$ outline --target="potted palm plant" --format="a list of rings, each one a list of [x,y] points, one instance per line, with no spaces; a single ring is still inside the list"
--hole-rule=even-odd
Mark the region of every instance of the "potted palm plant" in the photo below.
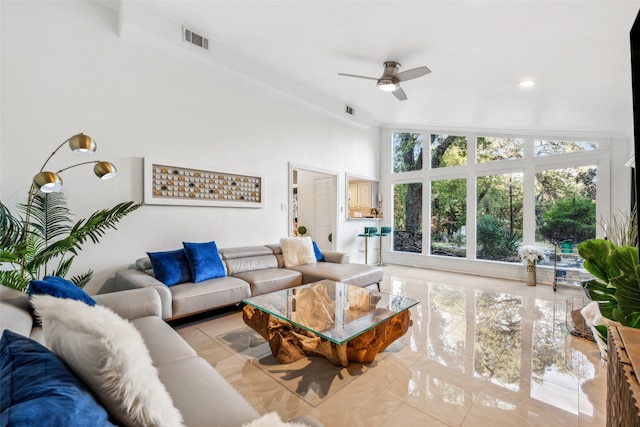
[[[0,202],[0,262],[9,264],[10,268],[0,271],[0,282],[6,286],[26,292],[30,281],[48,275],[65,277],[82,246],[88,239],[96,244],[108,229],[115,229],[115,224],[126,215],[141,206],[130,201],[121,203],[110,209],[96,211],[88,219],[81,219],[74,224],[63,193],[54,192],[50,193],[37,192],[34,196],[30,206],[18,205],[18,214],[14,215],[7,206]],[[81,288],[88,283],[93,274],[92,270],[69,279]]]
[[[132,201],[120,203],[111,209],[95,211],[88,219],[81,219],[74,224],[63,193],[49,193],[37,192],[30,206],[18,205],[19,214],[14,215],[8,207],[0,201],[0,262],[9,264],[10,268],[0,271],[0,282],[6,286],[26,292],[30,281],[48,275],[65,277],[84,243],[89,240],[96,244],[108,229],[116,229],[115,224],[126,215],[140,207]],[[78,286],[84,287],[92,277],[92,270],[69,279]]]

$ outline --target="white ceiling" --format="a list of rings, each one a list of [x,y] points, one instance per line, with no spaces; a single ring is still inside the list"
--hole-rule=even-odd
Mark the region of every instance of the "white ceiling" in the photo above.
[[[233,52],[257,65],[244,71],[264,80],[268,84],[302,94],[316,105],[349,105],[376,124],[449,130],[464,129],[629,133],[632,120],[629,31],[640,8],[640,0],[606,0],[460,1],[454,0],[424,1],[294,1],[140,0],[143,5],[211,37],[211,56],[219,49]],[[379,77],[385,60],[393,60],[402,64],[401,71],[425,65],[433,71],[430,75],[402,83],[409,100],[400,102],[393,95],[376,89],[375,81],[337,76],[339,72]],[[526,78],[538,82],[533,88],[518,87],[517,82]],[[321,99],[337,101],[328,104]]]

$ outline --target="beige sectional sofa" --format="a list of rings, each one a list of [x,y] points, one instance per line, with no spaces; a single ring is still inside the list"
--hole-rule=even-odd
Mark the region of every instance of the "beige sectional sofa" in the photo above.
[[[146,288],[93,296],[97,304],[107,306],[122,317],[129,320],[141,334],[148,349],[154,365],[158,369],[159,377],[169,393],[175,405],[180,411],[187,426],[228,426],[238,427],[259,417],[259,413],[205,360],[197,356],[196,352],[161,318],[161,302],[156,290]],[[0,285],[0,327],[4,332],[5,328],[44,344],[42,328],[34,323],[30,303],[27,295]]]
[[[154,277],[154,273],[149,257],[140,258],[127,269],[117,272],[112,284],[99,292],[109,292],[141,288],[153,288],[160,294],[162,305],[162,318],[167,320],[175,319],[210,310],[240,303],[246,298],[324,279],[329,279],[364,287],[379,284],[383,278],[383,269],[375,266],[349,263],[349,254],[331,251],[323,251],[324,261],[295,266],[285,267],[282,249],[278,243],[267,245],[217,249],[226,269],[226,276],[205,280],[197,283],[189,282],[166,286]]]

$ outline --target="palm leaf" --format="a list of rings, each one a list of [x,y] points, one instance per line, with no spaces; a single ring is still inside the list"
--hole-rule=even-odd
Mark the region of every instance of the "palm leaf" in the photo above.
[[[26,218],[14,217],[4,204],[0,203],[0,262],[14,264],[14,270],[0,271],[0,281],[5,285],[26,292],[30,280],[37,279],[48,273],[47,268],[49,263],[59,257],[60,259],[57,265],[50,274],[63,277],[68,273],[75,257],[81,249],[82,244],[88,240],[98,243],[108,229],[116,229],[115,224],[125,216],[141,206],[132,202],[121,203],[108,210],[97,211],[86,220],[82,219],[72,226],[71,216],[63,193],[38,193],[34,194],[30,204],[20,206]],[[70,280],[82,287],[87,284],[93,275],[92,270],[74,277]]]
[[[66,238],[56,241],[48,247],[41,251],[38,255],[39,261],[47,262],[56,257],[69,252],[77,255],[83,243],[89,239],[94,243],[98,243],[100,239],[108,229],[116,229],[115,224],[126,215],[139,208],[141,205],[130,201],[121,203],[109,210],[104,210],[98,211],[91,215],[88,219],[79,221],[75,224]]]
[[[71,228],[70,212],[67,206],[67,203],[63,193],[48,193],[38,192],[33,199],[30,214],[29,226],[34,234],[36,234],[46,245],[58,238],[67,234]],[[22,206],[26,213],[27,206]]]
[[[52,275],[61,277],[65,277],[68,272],[75,257],[76,256],[71,256],[71,257],[64,259],[64,256],[63,258],[56,269],[49,275]]]
[[[93,275],[93,271],[89,270],[88,272],[81,275],[73,276],[70,280],[74,283],[81,288],[82,288],[89,282]]]
[[[22,292],[27,292],[30,280],[26,278],[21,275],[19,270],[0,270],[0,281],[3,285],[11,288],[16,289]]]
[[[19,244],[23,234],[23,229],[22,222],[19,218],[15,218],[6,206],[0,201],[0,229],[3,231],[0,234],[0,249],[7,249]]]

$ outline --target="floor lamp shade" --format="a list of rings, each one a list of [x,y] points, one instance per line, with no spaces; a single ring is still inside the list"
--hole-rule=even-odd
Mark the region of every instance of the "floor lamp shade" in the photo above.
[[[94,140],[90,137],[81,133],[74,136],[69,139],[69,146],[74,153],[81,154],[91,154],[95,152],[97,148],[97,145]]]
[[[109,162],[102,161],[95,164],[94,168],[94,172],[99,178],[104,179],[108,179],[112,178],[117,175],[117,169],[113,164]]]
[[[44,171],[37,174],[33,177],[33,182],[38,189],[43,192],[47,193],[60,191],[62,187],[63,182],[61,178],[58,174],[51,172]]]

